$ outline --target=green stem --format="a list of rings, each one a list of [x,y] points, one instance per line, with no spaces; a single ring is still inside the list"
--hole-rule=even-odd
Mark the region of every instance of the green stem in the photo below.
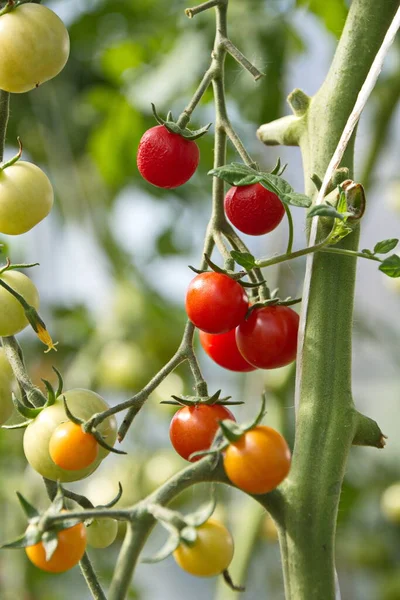
[[[256,81],[265,75],[259,71],[238,49],[230,40],[226,38],[222,38],[221,41],[226,51],[246,70],[254,77],[255,81]]]
[[[183,128],[189,123],[191,116],[194,110],[200,101],[202,97],[210,85],[213,78],[213,69],[211,66],[206,72],[190,102],[179,117],[177,121],[177,125]]]
[[[30,403],[35,407],[43,406],[46,402],[46,398],[40,390],[32,382],[26,370],[21,349],[15,337],[4,337],[2,340],[2,344],[7,358],[13,370],[14,376],[25,393]]]
[[[0,89],[0,162],[3,161],[5,145],[7,128],[9,117],[10,93]]]
[[[324,252],[357,258],[357,257],[366,259],[379,262],[383,262],[380,258],[376,256],[370,256],[358,251],[343,249],[345,248],[337,248],[328,246],[328,247],[322,249],[319,251]]]
[[[190,18],[192,18],[196,15],[207,10],[215,7],[221,4],[227,3],[227,0],[208,0],[208,1],[201,4],[195,7],[191,8],[187,8],[185,11],[186,15]]]
[[[87,553],[85,552],[79,564],[82,573],[94,600],[107,600],[106,596],[102,589],[93,567]]]
[[[288,242],[286,252],[286,254],[291,254],[293,245],[294,234],[293,221],[290,208],[287,204],[284,204],[284,208],[287,216],[288,222],[289,233],[288,234]]]

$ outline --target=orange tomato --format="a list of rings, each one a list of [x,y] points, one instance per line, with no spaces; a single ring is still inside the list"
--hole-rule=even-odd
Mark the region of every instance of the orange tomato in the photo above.
[[[26,554],[33,564],[42,570],[53,573],[60,573],[69,570],[81,560],[86,548],[86,529],[84,523],[80,523],[70,528],[57,532],[58,543],[57,547],[51,558],[47,561],[44,547],[42,541],[36,544],[25,548]]]
[[[87,433],[82,430],[81,426],[69,421],[67,421],[56,427],[49,441],[49,453],[51,458],[56,465],[66,470],[73,471],[83,469],[87,467],[93,463],[97,457],[99,448],[97,441],[92,435]]]
[[[249,493],[256,494],[266,493],[277,487],[286,477],[290,469],[291,454],[288,445],[279,432],[267,426],[257,426],[245,433],[238,441],[230,444],[224,453],[223,461],[225,471],[229,479],[239,488]]]

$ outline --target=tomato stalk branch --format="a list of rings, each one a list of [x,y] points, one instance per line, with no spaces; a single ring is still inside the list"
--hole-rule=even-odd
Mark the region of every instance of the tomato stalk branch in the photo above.
[[[27,372],[24,362],[22,351],[16,339],[13,337],[2,337],[2,344],[7,358],[12,368],[15,377],[19,385],[25,393],[30,405],[37,407],[43,406],[46,402],[46,398],[39,388],[36,387],[31,380]]]

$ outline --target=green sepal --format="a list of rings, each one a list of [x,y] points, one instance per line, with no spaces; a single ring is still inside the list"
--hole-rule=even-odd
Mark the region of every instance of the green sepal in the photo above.
[[[62,398],[66,415],[69,420],[75,424],[78,425],[82,426],[84,424],[84,420],[81,419],[73,415],[69,408],[67,403],[66,398],[63,394]]]
[[[7,430],[15,430],[25,428],[31,423],[34,421],[31,419],[16,424],[10,425],[2,425],[1,428]]]
[[[214,404],[229,406],[243,404],[243,402],[229,402],[230,396],[220,398],[221,390],[219,390],[211,396],[206,397],[194,396],[187,396],[183,395],[179,396],[172,395],[173,401],[162,401],[159,403],[164,404],[185,406],[208,405],[216,405]]]
[[[378,242],[375,246],[373,252],[373,254],[385,254],[389,252],[394,249],[397,245],[399,241],[399,240],[394,238],[392,239],[388,239]]]
[[[58,385],[56,393],[55,394],[57,399],[62,393],[64,384],[63,379],[63,378],[61,374],[56,367],[52,366],[53,371],[56,373],[58,381]]]
[[[234,443],[238,441],[243,435],[244,431],[240,425],[229,419],[218,421],[220,429],[225,439],[230,443]]]
[[[65,498],[64,494],[63,489],[60,482],[58,480],[57,483],[57,492],[49,508],[49,512],[52,514],[57,514],[61,512],[65,507]]]
[[[211,492],[211,500],[201,507],[195,512],[185,517],[185,519],[190,526],[194,527],[198,527],[204,524],[211,517],[215,510],[216,506],[215,490],[213,485]]]
[[[394,278],[400,277],[400,258],[397,254],[393,254],[384,260],[379,267],[379,270],[388,276]]]
[[[12,401],[14,405],[14,406],[18,412],[20,414],[28,419],[32,420],[37,417],[44,407],[32,408],[28,407],[21,403],[14,393],[12,393]]]
[[[17,492],[16,492],[18,499],[25,514],[29,521],[33,519],[37,519],[39,517],[39,513],[37,509],[32,505],[23,497],[21,493]]]
[[[96,440],[99,445],[110,452],[116,454],[121,455],[125,455],[128,453],[122,450],[119,450],[108,444],[107,443],[98,431],[94,430],[93,429],[90,433]]]
[[[116,496],[109,502],[103,505],[97,505],[97,508],[112,508],[119,501],[122,496],[123,492],[123,488],[121,483],[119,481],[118,483],[118,491]]]
[[[175,532],[171,532],[165,544],[154,556],[150,557],[145,557],[140,561],[147,564],[152,564],[163,561],[169,556],[177,549],[180,544],[180,537],[178,531],[173,531]]]
[[[52,530],[43,533],[42,537],[42,541],[45,551],[46,561],[49,561],[52,557],[57,548],[58,544],[58,540],[57,533]]]
[[[243,428],[244,431],[248,431],[259,425],[262,420],[266,414],[266,395],[264,392],[262,395],[261,406],[259,412],[253,421],[248,425],[244,425]]]
[[[25,533],[11,542],[2,545],[1,548],[6,549],[19,549],[28,547],[37,544],[41,539],[41,534],[36,527],[28,527]]]
[[[203,127],[197,130],[192,131],[185,127],[185,128],[180,127],[177,123],[172,120],[172,114],[169,110],[166,120],[162,119],[157,113],[155,105],[151,102],[152,110],[153,114],[157,122],[161,125],[165,126],[167,130],[173,133],[177,134],[186,139],[193,141],[198,139],[207,133],[212,124],[210,123]]]
[[[247,282],[239,281],[238,283],[243,287],[252,289],[257,288],[264,284],[266,284],[266,280],[262,280],[258,282]]]

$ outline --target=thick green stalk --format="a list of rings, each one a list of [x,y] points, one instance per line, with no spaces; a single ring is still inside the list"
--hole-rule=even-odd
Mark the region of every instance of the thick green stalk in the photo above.
[[[336,254],[318,253],[314,255],[303,352],[298,382],[300,393],[296,427],[296,439],[291,472],[284,489],[285,495],[284,521],[280,529],[287,600],[333,600],[335,595],[334,538],[339,498],[347,459],[359,422],[358,414],[354,408],[351,387],[351,355],[352,321],[356,265],[356,260]],[[313,173],[323,177],[367,73],[398,7],[398,0],[353,0],[344,31],[327,78],[304,115],[298,141],[302,151],[307,194],[312,195],[314,191],[311,177]],[[339,247],[357,252],[359,233],[358,230],[342,241]],[[353,142],[348,147],[343,163],[353,175]]]

